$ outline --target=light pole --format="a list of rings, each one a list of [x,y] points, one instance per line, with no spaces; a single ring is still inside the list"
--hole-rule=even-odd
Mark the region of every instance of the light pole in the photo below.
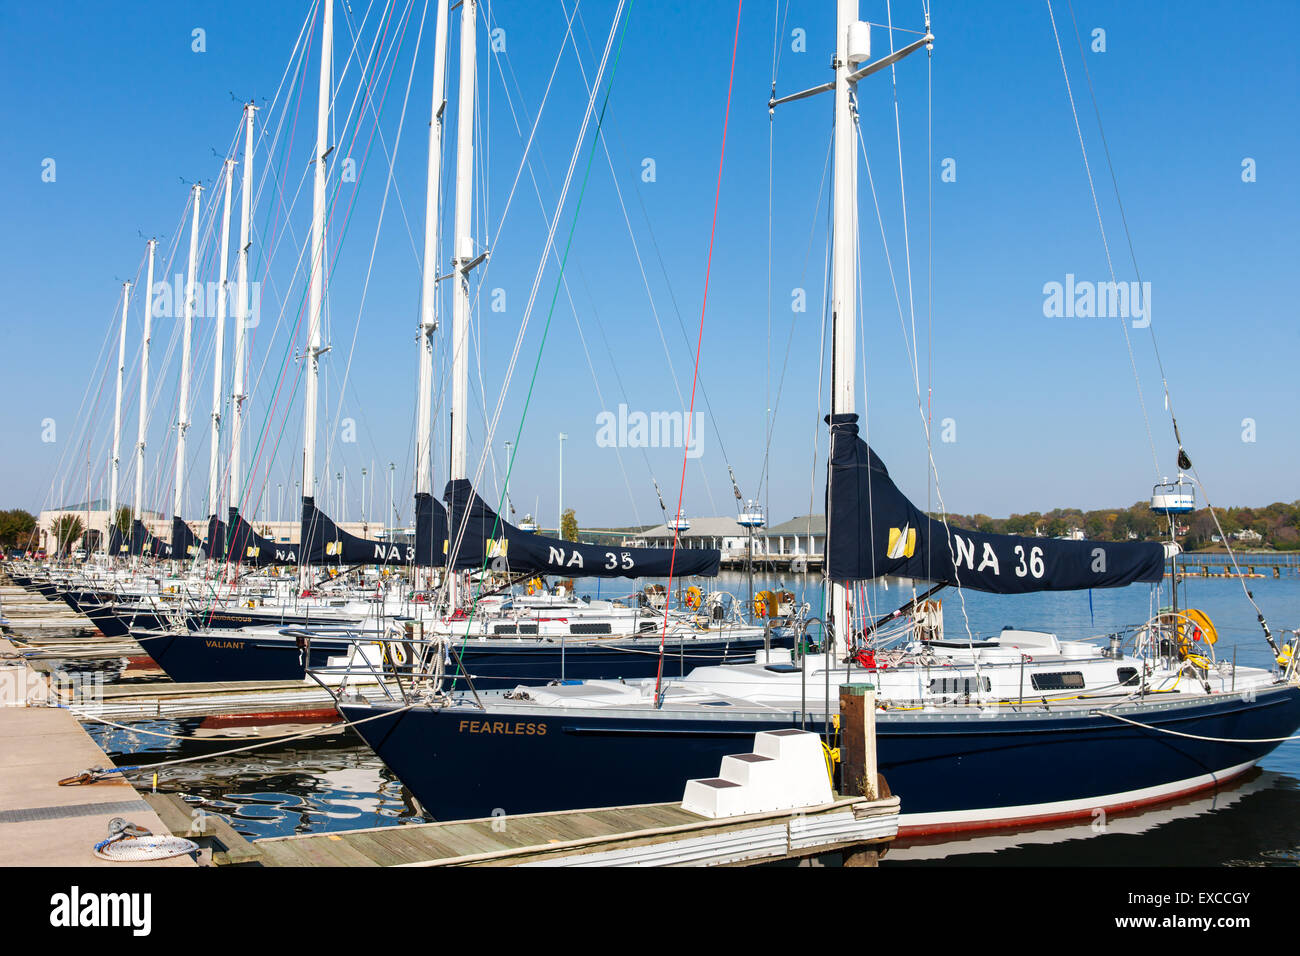
[[[368,534],[368,511],[365,506],[365,498],[367,469],[363,466],[361,469],[361,496],[363,535]]]
[[[279,526],[282,525],[283,519],[283,483],[277,483],[277,496],[278,500],[277,511],[277,531],[279,530]]]
[[[345,494],[344,473],[341,471],[335,475],[338,481],[339,495],[339,509],[338,520],[341,525],[345,520]]]
[[[557,536],[562,538],[563,502],[563,453],[564,443],[568,436],[562,432],[558,435],[559,441],[559,464]]]
[[[391,525],[393,518],[393,490],[395,477],[395,463],[390,462],[389,469],[388,502],[385,524],[386,528]]]

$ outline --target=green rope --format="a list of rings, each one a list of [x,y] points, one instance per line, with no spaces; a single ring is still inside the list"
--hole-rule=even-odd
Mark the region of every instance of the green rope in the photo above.
[[[501,520],[501,512],[505,505],[506,491],[540,369],[540,365],[556,307],[579,216],[600,138],[604,120],[614,84],[630,19],[631,9],[635,0],[629,0],[627,16],[624,21],[597,123],[560,264],[551,301],[544,326],[542,339],[538,349],[516,435],[507,464],[507,469],[491,537],[495,538]],[[474,599],[467,616],[466,630],[460,650],[465,647],[482,591],[482,577],[477,583]],[[461,671],[458,654],[457,673],[451,676],[453,690]],[[486,550],[480,573],[487,570],[488,557]]]

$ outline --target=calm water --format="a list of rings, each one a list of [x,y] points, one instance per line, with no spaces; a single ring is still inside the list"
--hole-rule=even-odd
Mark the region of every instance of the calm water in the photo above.
[[[1300,740],[1283,744],[1261,763],[1260,769],[1224,791],[1139,813],[1111,817],[1101,829],[1090,823],[955,840],[932,846],[895,847],[884,862],[889,865],[930,865],[944,861],[994,865],[1271,865],[1300,863]],[[349,732],[242,754],[212,757],[160,771],[158,790],[181,794],[198,810],[220,814],[248,838],[424,822],[392,773]],[[966,612],[974,635],[996,633],[1005,625],[1051,630],[1066,638],[1101,634],[1146,620],[1153,599],[1149,586],[1088,593],[1052,593],[1012,596],[966,594]],[[1191,579],[1184,600],[1207,611],[1220,629],[1219,655],[1246,665],[1267,666],[1271,656],[1238,581]],[[86,725],[119,765],[134,765],[236,747],[249,741],[222,738],[207,742],[177,742],[126,731]],[[1275,632],[1300,626],[1300,577],[1281,578],[1246,581]],[[133,728],[188,735],[206,734],[200,719],[139,722]],[[951,592],[944,599],[946,633],[950,638],[966,634],[959,599]],[[783,583],[820,608],[816,579],[787,578]],[[912,596],[896,588],[871,597],[883,614]],[[723,574],[719,585],[742,597],[747,592],[744,574]],[[757,586],[774,586],[783,582],[756,576]],[[606,583],[601,586],[602,597],[620,595]],[[596,595],[596,588],[580,584],[577,591]],[[137,784],[148,786],[148,777],[137,776]]]

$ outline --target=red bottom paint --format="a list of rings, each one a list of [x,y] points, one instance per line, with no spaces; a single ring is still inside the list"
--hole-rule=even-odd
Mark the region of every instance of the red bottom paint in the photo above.
[[[1116,803],[1099,802],[1098,806],[1084,809],[1052,813],[1034,814],[995,820],[977,820],[949,823],[933,823],[914,826],[900,826],[894,845],[901,847],[938,844],[945,841],[933,837],[959,833],[1037,827],[1092,817],[1097,809],[1113,814],[1174,802],[1188,796],[1217,788],[1253,769],[1247,767],[1232,774],[1170,793],[1143,799]]]
[[[333,707],[300,710],[214,715],[205,717],[199,727],[207,729],[285,723],[295,723],[312,722],[329,723],[338,720],[338,713]]]

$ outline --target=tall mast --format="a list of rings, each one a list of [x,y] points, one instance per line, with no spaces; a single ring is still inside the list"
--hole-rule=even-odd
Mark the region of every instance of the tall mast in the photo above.
[[[458,102],[457,154],[453,261],[452,397],[451,402],[451,455],[449,477],[454,480],[467,478],[468,339],[469,313],[469,272],[475,263],[472,229],[473,171],[474,153],[473,144],[476,80],[476,26],[477,0],[462,0]],[[455,610],[457,602],[455,580],[448,589],[450,609]]]
[[[176,463],[174,490],[173,517],[183,517],[184,473],[186,442],[186,434],[190,424],[189,392],[190,388],[193,309],[196,292],[196,277],[201,185],[196,183],[192,188],[192,218],[183,315],[183,346],[177,422]],[[178,559],[182,555],[172,555]]]
[[[437,247],[443,125],[445,106],[445,68],[448,16],[448,0],[439,0],[437,8],[434,54],[434,68],[428,154],[421,297],[419,375],[417,403],[416,464],[416,494],[432,494],[431,445],[432,363],[433,335],[437,327],[435,312],[437,271]]]
[[[236,323],[234,343],[234,363],[232,377],[232,423],[229,487],[231,508],[239,508],[241,491],[241,443],[244,420],[245,372],[247,344],[246,335],[248,320],[248,258],[251,206],[254,105],[250,102],[244,106],[244,153],[242,174],[240,239],[237,254],[237,287],[234,311]]]
[[[125,362],[128,311],[131,282],[123,282],[121,320],[116,381],[114,423],[109,501],[109,517],[110,531],[105,540],[111,537],[111,527],[116,518],[118,499],[123,382]],[[105,546],[108,555],[107,542]]]
[[[331,59],[332,49],[333,0],[323,0],[323,23],[318,98],[317,133],[315,159],[311,247],[310,318],[308,347],[305,357],[307,364],[306,406],[304,415],[303,498],[315,498],[315,486],[317,411],[319,380],[319,357],[321,353],[321,325],[324,286],[325,248],[326,154],[328,150],[328,125],[332,87]],[[300,574],[305,584],[309,571],[305,562],[300,565]],[[303,541],[299,547],[306,549],[309,542]]]
[[[148,257],[144,309],[140,379],[138,429],[135,471],[134,520],[143,521],[144,469],[148,417],[148,384],[151,335],[156,239],[150,239],[147,243]]]
[[[462,0],[461,21],[454,240],[453,356],[450,478],[457,479],[467,478],[467,438],[469,289],[468,274],[475,257],[472,231],[473,171],[474,158],[473,137],[476,79],[476,22],[477,0]]]
[[[850,34],[865,26],[858,26],[858,0],[838,0],[835,61],[834,102],[832,277],[831,301],[833,338],[831,384],[831,414],[853,413],[856,409],[855,383],[856,295],[856,130],[852,102],[856,82],[850,78],[854,66],[850,62]],[[844,647],[850,627],[846,588],[842,583],[830,582],[829,616],[832,637]]]
[[[211,441],[208,497],[210,514],[220,517],[219,460],[221,411],[223,397],[224,371],[223,365],[224,353],[227,285],[227,274],[231,196],[234,160],[229,158],[224,165],[225,186],[221,232],[217,308],[215,336],[211,423]]]

